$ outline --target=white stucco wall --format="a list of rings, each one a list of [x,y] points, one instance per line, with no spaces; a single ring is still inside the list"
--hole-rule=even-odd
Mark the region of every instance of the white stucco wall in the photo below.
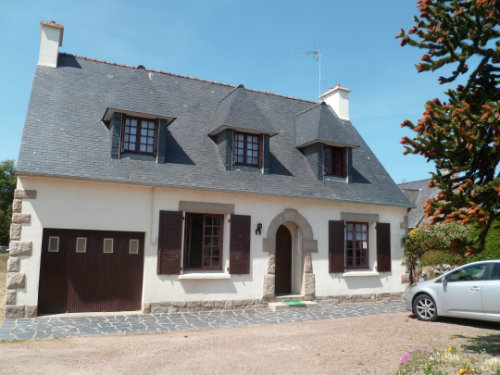
[[[264,275],[267,269],[268,254],[262,250],[263,239],[272,220],[286,208],[296,209],[311,225],[314,239],[318,241],[318,252],[312,254],[313,271],[316,279],[316,296],[322,296],[398,292],[405,291],[405,285],[401,284],[401,274],[404,270],[401,264],[403,252],[400,241],[405,231],[399,227],[406,214],[407,208],[329,202],[299,199],[289,199],[247,194],[238,194],[182,189],[161,188],[30,177],[19,177],[18,189],[37,190],[37,199],[23,201],[22,212],[31,214],[31,223],[23,225],[21,241],[33,241],[33,256],[21,258],[21,272],[26,273],[26,287],[17,291],[17,305],[37,305],[42,228],[98,230],[135,231],[145,232],[143,295],[143,302],[254,299],[262,298]],[[251,271],[249,275],[226,275],[227,279],[209,280],[180,280],[178,276],[156,275],[159,210],[178,210],[180,200],[188,201],[235,204],[234,214],[251,215]],[[364,276],[347,277],[343,274],[328,274],[328,220],[340,220],[341,212],[379,214],[379,222],[391,223],[392,273],[376,273],[376,250],[375,223],[369,223],[369,272],[356,272]],[[300,232],[294,224],[290,224],[293,241],[292,247],[294,255],[292,288],[294,292],[300,291],[302,261],[300,245]],[[229,254],[229,215],[225,216],[224,232],[223,273],[227,273]],[[262,223],[262,235],[255,235],[256,223]]]

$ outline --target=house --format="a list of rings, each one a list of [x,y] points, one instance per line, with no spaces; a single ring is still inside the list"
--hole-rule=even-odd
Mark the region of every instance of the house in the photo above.
[[[423,207],[426,201],[426,200],[437,197],[439,190],[437,187],[430,188],[429,185],[432,179],[424,179],[420,180],[405,182],[398,184],[398,185],[414,207],[408,211],[408,230],[416,228],[426,223]]]
[[[321,96],[320,103],[148,69],[141,65],[134,67],[58,52],[63,40],[63,25],[42,21],[40,49],[19,156],[7,280],[6,311],[7,317],[27,317],[48,313],[138,310],[149,312],[235,308],[264,304],[282,297],[309,300],[331,300],[359,298],[400,298],[404,291],[401,240],[407,229],[407,209],[412,205],[396,185],[349,120],[349,90],[337,85]]]

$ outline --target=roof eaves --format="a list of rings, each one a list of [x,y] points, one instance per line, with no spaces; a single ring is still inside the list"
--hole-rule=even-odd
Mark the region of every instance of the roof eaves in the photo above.
[[[166,187],[193,190],[212,191],[230,193],[237,193],[254,195],[283,197],[293,199],[302,199],[315,201],[338,202],[357,204],[396,207],[402,207],[407,208],[412,206],[402,203],[398,203],[370,202],[359,200],[333,198],[319,197],[308,197],[295,194],[284,196],[277,193],[265,193],[243,190],[207,187],[205,186],[193,186],[163,183],[151,184],[141,182],[125,181],[119,181],[103,178],[90,178],[53,174],[30,172],[16,171],[17,176],[31,176],[51,178],[57,178],[67,180],[72,180],[98,182],[102,182],[116,184],[142,186]]]

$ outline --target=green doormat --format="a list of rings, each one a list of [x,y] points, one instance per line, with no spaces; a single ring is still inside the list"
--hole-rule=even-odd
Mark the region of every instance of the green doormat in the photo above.
[[[282,302],[285,304],[291,306],[305,306],[306,304],[300,301],[285,301],[287,302]]]

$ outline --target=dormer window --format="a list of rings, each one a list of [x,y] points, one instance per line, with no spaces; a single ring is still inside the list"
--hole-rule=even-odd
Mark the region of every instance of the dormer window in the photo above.
[[[323,145],[323,168],[325,176],[342,177],[346,177],[346,149],[338,147]]]
[[[157,127],[157,121],[149,119],[138,118],[138,117],[123,116],[121,147],[121,153],[130,153],[156,156],[157,135],[158,134]]]
[[[243,166],[259,168],[261,167],[262,155],[262,136],[260,135],[251,134],[238,132],[234,131],[233,152],[233,164]]]

